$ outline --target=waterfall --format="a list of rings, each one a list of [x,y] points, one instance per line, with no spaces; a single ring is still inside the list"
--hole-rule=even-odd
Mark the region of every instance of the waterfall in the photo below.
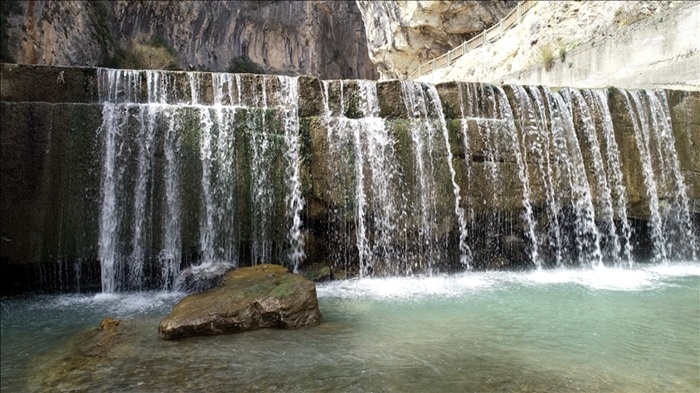
[[[450,145],[449,135],[443,109],[437,91],[433,85],[428,85],[428,91],[432,106],[436,109],[440,127],[445,143],[445,147],[447,154],[447,163],[449,168],[451,181],[455,200],[455,213],[458,219],[459,229],[459,240],[460,262],[467,267],[472,259],[471,251],[467,243],[467,238],[468,234],[464,209],[461,205],[460,187],[456,181],[456,172],[453,163],[453,156]]]
[[[517,111],[523,140],[523,162],[530,160],[536,161],[535,179],[539,179],[542,183],[540,187],[544,189],[547,220],[546,235],[534,236],[538,239],[533,243],[538,247],[546,250],[553,255],[554,264],[558,266],[562,263],[563,258],[562,254],[563,250],[560,220],[560,204],[558,200],[551,154],[552,142],[545,112],[540,100],[531,98],[524,87],[512,86],[513,93],[517,102],[514,106]],[[543,266],[540,261],[539,266]]]
[[[520,149],[520,143],[511,107],[507,99],[505,91],[499,87],[495,87],[498,97],[499,117],[505,120],[506,127],[505,132],[509,138],[509,142],[515,147],[513,151],[518,169],[518,176],[522,185],[522,203],[524,210],[523,215],[524,231],[530,243],[530,250],[529,257],[537,269],[542,269],[542,262],[539,254],[533,210],[531,202],[531,191],[528,173],[528,165]]]
[[[340,182],[340,188],[335,192],[343,195],[343,205],[335,208],[348,213],[351,208],[355,219],[355,246],[357,251],[359,272],[362,276],[371,275],[377,268],[389,272],[397,272],[397,253],[401,239],[397,234],[398,206],[394,184],[396,177],[394,141],[379,115],[376,84],[368,81],[358,81],[352,97],[347,97],[347,88],[342,80],[337,83],[339,102],[337,112],[332,111],[328,102],[328,95],[329,82],[324,85],[325,108],[324,121],[328,128],[327,139],[331,166],[330,170]],[[348,114],[360,118],[348,118]]]
[[[685,185],[679,167],[665,94],[659,91],[643,90],[641,91],[622,91],[629,118],[633,124],[635,144],[641,157],[642,172],[647,195],[650,218],[648,225],[653,245],[653,258],[665,263],[671,258],[697,258],[697,248],[696,237],[690,217],[688,200]],[[659,199],[662,193],[668,196],[663,200]]]
[[[577,259],[580,264],[588,263],[594,266],[600,266],[602,262],[602,254],[600,248],[600,236],[595,221],[595,214],[592,201],[591,190],[587,177],[579,144],[575,134],[575,129],[569,106],[565,103],[563,95],[553,93],[545,88],[545,95],[552,124],[552,134],[559,164],[557,168],[562,169],[571,193],[571,201],[575,217],[575,227],[573,231],[577,253]]]
[[[153,287],[171,290],[183,264],[241,263],[242,254],[247,264],[279,262],[288,263],[295,271],[304,257],[304,243],[301,233],[304,198],[301,192],[299,125],[297,112],[298,90],[296,79],[285,77],[255,77],[243,79],[238,75],[211,73],[177,73],[158,71],[128,71],[99,69],[100,99],[103,105],[103,124],[98,130],[102,153],[101,200],[98,253],[101,262],[103,291],[112,292]],[[277,171],[280,154],[286,155],[287,170]],[[275,86],[274,98],[269,97],[267,86]]]
[[[633,263],[632,254],[633,249],[631,243],[631,228],[627,214],[627,208],[626,191],[623,179],[621,160],[618,145],[614,136],[614,130],[607,97],[607,92],[603,90],[595,90],[593,91],[584,91],[587,100],[600,120],[601,134],[605,152],[606,159],[604,165],[611,191],[611,197],[614,207],[614,216],[620,223],[619,233],[618,237],[621,244],[621,260],[626,261],[630,265]]]
[[[417,269],[431,272],[436,267],[434,262],[441,259],[441,241],[438,227],[439,217],[437,201],[440,198],[436,176],[437,156],[437,131],[431,121],[429,103],[426,99],[423,84],[414,82],[402,81],[401,86],[404,103],[410,120],[410,134],[413,145],[415,163],[416,191],[417,197],[413,202],[414,209],[420,212],[420,223],[418,227],[418,238],[416,242],[419,246],[418,258],[414,265]]]
[[[281,92],[284,98],[284,136],[287,147],[285,154],[287,160],[286,167],[286,175],[288,191],[286,197],[286,203],[289,226],[287,237],[289,244],[289,260],[293,268],[293,273],[298,273],[300,262],[305,258],[304,247],[304,240],[301,233],[301,213],[304,207],[304,199],[301,192],[299,125],[297,104],[299,99],[298,86],[298,78],[279,78],[282,86]]]
[[[315,81],[311,78],[238,74],[111,70],[97,72],[103,121],[97,132],[101,160],[98,250],[104,292],[173,288],[181,268],[195,264],[230,264],[236,266],[279,262],[297,273],[314,263],[323,263],[358,276],[433,274],[474,269],[550,268],[569,265],[586,267],[629,266],[646,259],[646,251],[657,261],[696,259],[698,242],[692,195],[684,177],[669,102],[664,91],[584,90],[455,83],[437,86],[409,81]]]

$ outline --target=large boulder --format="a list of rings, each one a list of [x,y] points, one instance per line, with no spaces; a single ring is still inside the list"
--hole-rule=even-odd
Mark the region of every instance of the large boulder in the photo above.
[[[221,286],[208,291],[185,297],[159,325],[159,333],[161,338],[169,340],[195,336],[237,333],[262,328],[274,328],[295,329],[300,327],[317,325],[321,320],[321,314],[318,307],[315,284],[301,275],[291,273],[282,266],[266,264],[237,269],[226,275]]]

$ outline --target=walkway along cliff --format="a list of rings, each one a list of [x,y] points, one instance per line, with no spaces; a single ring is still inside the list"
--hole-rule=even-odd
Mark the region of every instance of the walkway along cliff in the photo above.
[[[172,288],[181,269],[193,264],[229,262],[239,266],[273,262],[297,271],[318,263],[331,266],[335,274],[368,276],[429,274],[476,269],[515,269],[566,266],[631,265],[650,261],[697,260],[700,228],[700,93],[668,90],[551,90],[545,87],[452,83],[436,85],[407,81],[319,80],[315,78],[196,72],[147,71],[2,65],[2,120],[0,180],[2,184],[0,261],[3,291],[46,290],[102,290],[106,292]]]

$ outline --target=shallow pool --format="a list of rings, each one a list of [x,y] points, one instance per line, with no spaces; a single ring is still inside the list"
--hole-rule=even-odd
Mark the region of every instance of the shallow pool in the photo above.
[[[206,337],[170,342],[158,339],[157,324],[183,295],[175,293],[144,293],[115,295],[77,295],[12,297],[2,299],[1,386],[3,392],[43,391],[47,390],[164,392],[169,391],[260,391],[305,392],[311,391],[388,392],[536,392],[569,391],[618,392],[698,392],[700,388],[700,264],[655,265],[630,269],[554,270],[519,273],[487,272],[431,277],[348,280],[318,285],[319,301],[324,320],[320,326],[293,331],[263,330],[228,336]],[[95,329],[105,315],[129,321],[130,330],[126,337],[102,356],[84,358],[77,347],[86,329]]]

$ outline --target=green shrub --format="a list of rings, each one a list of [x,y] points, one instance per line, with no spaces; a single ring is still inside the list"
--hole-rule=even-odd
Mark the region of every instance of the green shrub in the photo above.
[[[540,53],[542,61],[542,63],[546,71],[548,71],[552,68],[554,61],[554,53],[551,47],[552,46],[546,45],[541,48],[541,52]]]
[[[119,68],[138,69],[177,69],[177,57],[175,51],[170,47],[162,36],[156,36],[150,39],[142,35],[140,35],[129,40],[125,48],[117,52],[117,63]]]
[[[229,65],[228,72],[233,73],[242,73],[261,74],[265,74],[263,67],[258,64],[254,62],[246,55],[241,55],[243,56],[236,57],[231,60]]]

